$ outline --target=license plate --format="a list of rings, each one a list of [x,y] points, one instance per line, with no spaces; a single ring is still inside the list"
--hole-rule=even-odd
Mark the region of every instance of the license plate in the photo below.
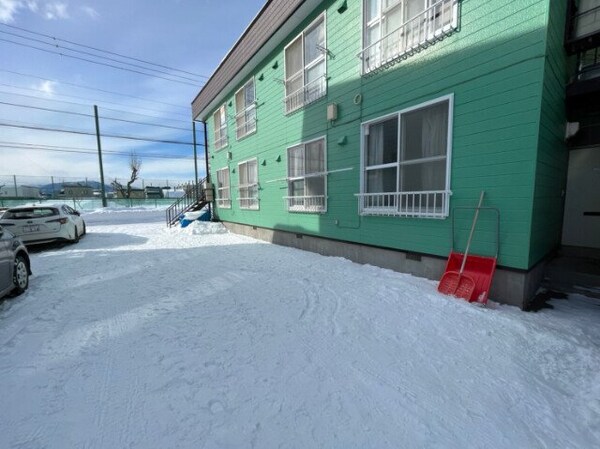
[[[32,232],[38,232],[39,230],[39,225],[29,225],[23,227],[23,232],[29,233]]]

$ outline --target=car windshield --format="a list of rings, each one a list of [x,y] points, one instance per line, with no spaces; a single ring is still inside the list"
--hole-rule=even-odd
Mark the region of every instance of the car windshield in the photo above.
[[[58,215],[58,210],[54,208],[42,207],[40,208],[30,208],[10,209],[6,211],[2,217],[2,219],[30,219],[48,217]]]

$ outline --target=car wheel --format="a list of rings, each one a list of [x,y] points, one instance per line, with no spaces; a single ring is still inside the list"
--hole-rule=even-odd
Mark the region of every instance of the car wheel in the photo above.
[[[18,295],[24,292],[28,288],[29,276],[29,272],[26,260],[23,256],[19,255],[15,259],[14,264],[13,277],[13,281],[14,287],[13,294]]]
[[[71,243],[78,243],[80,239],[79,234],[77,228],[77,226],[74,226],[74,237]]]
[[[81,237],[82,235],[82,237],[86,235],[87,231],[86,230],[86,225],[84,221],[83,223],[83,229]]]

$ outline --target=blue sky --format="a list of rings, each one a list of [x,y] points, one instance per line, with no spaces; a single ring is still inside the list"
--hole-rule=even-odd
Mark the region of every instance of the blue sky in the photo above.
[[[191,142],[191,103],[205,79],[196,75],[209,76],[263,5],[265,0],[108,0],[96,1],[74,0],[0,0],[0,169],[0,179],[8,175],[81,178],[98,178],[98,155],[79,152],[96,149],[96,138],[92,135],[35,130],[30,128],[49,128],[94,134],[93,104],[99,105],[101,133],[170,141]],[[141,176],[146,179],[194,179],[193,160],[152,157],[157,156],[192,156],[193,146],[104,137],[102,140],[105,180],[128,177],[128,156],[110,152],[137,153],[143,160]],[[135,73],[148,68],[159,70],[153,77]],[[124,64],[112,60],[128,62],[127,71],[106,66]],[[204,160],[199,160],[200,175],[204,173]],[[164,67],[149,66],[142,61],[152,62]],[[114,54],[124,55],[138,60],[124,59]],[[203,156],[203,148],[198,146],[199,157]],[[99,52],[94,49],[106,50],[115,54]],[[198,143],[203,141],[198,132]],[[95,61],[91,63],[77,58]]]

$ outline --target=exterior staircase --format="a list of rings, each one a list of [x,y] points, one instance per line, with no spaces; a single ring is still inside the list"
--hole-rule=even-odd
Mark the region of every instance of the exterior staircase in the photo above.
[[[185,191],[185,194],[169,207],[166,211],[166,222],[168,227],[171,227],[179,222],[181,215],[187,212],[198,211],[210,203],[205,187],[206,183],[206,177],[203,180],[195,184],[191,183]]]

